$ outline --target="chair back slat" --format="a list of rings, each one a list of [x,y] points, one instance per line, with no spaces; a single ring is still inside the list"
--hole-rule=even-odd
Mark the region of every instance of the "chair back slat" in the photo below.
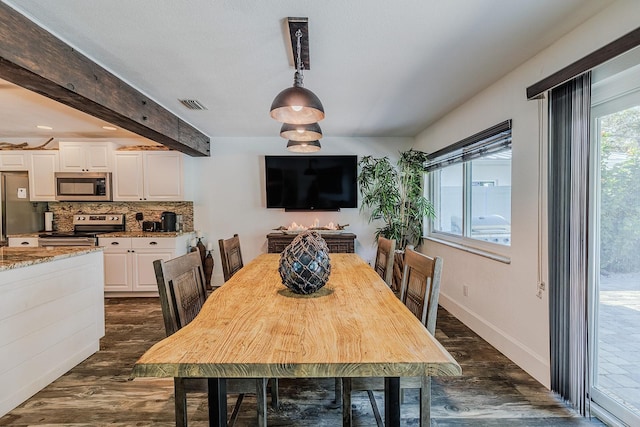
[[[376,255],[375,266],[374,265],[376,271],[392,290],[397,293],[398,289],[394,289],[393,282],[393,268],[395,247],[396,243],[395,240],[385,238],[381,236],[378,239],[378,246]]]
[[[438,257],[431,258],[412,249],[412,247],[407,247],[405,251],[404,260],[404,269],[401,293],[401,300],[409,309],[426,327],[431,334],[435,333],[440,285],[440,279],[442,268],[442,259]]]
[[[243,261],[240,246],[240,242],[238,234],[234,234],[233,238],[227,239],[220,239],[219,244],[222,268],[225,282],[231,278],[235,273],[243,267]]]
[[[197,315],[204,304],[207,296],[201,260],[198,252],[192,252],[167,261],[157,260],[153,262],[167,336],[171,335],[192,321]]]

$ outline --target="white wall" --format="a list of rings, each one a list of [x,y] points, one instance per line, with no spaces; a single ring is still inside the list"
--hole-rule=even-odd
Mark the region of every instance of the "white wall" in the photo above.
[[[622,0],[615,3],[494,84],[416,136],[416,148],[430,152],[443,147],[507,119],[513,119],[512,210],[512,244],[510,251],[511,264],[507,264],[437,243],[427,241],[424,251],[444,257],[443,275],[440,301],[442,305],[543,384],[549,387],[549,332],[547,291],[540,300],[536,297],[538,274],[538,149],[540,133],[546,144],[545,131],[539,132],[538,109],[538,101],[527,101],[525,92],[527,87],[634,29],[640,24],[640,0]],[[546,251],[544,251],[542,272],[546,274]],[[468,297],[463,296],[463,285],[469,286]],[[546,232],[546,219],[543,215],[543,237]],[[546,102],[541,110],[546,118]],[[546,248],[546,236],[540,246]]]
[[[213,242],[215,264],[212,284],[219,285],[223,283],[217,239],[232,237],[234,233],[239,233],[244,263],[267,251],[266,235],[279,226],[285,226],[294,222],[309,226],[317,217],[322,225],[330,223],[349,224],[347,231],[357,234],[356,250],[365,260],[373,262],[375,256],[374,235],[377,224],[369,224],[367,219],[357,208],[343,209],[339,212],[286,212],[282,209],[266,209],[264,187],[264,155],[294,155],[286,151],[286,140],[279,137],[267,138],[216,138],[211,143],[211,158],[192,158],[189,162],[187,182],[194,182],[194,221],[195,229],[202,230],[206,242]],[[357,155],[359,160],[363,155],[387,156],[396,161],[399,151],[408,149],[414,142],[413,138],[325,138],[321,140],[322,148],[320,155]]]

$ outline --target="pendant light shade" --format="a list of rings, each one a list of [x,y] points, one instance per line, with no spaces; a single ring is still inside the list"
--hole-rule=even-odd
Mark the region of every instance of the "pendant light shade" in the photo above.
[[[320,150],[321,146],[319,141],[295,141],[289,140],[287,145],[287,149],[292,152],[303,153],[307,153],[316,152]]]
[[[317,140],[322,138],[322,132],[320,126],[316,123],[296,125],[288,123],[284,123],[281,128],[280,135],[283,138],[295,141],[310,141]]]
[[[308,54],[308,18],[288,18],[289,28],[292,44],[292,49],[295,54],[294,60],[296,68],[293,87],[285,89],[278,94],[273,101],[270,110],[271,117],[279,122],[300,125],[315,123],[323,119],[325,115],[323,105],[317,96],[311,91],[303,87],[303,69],[309,69]],[[302,40],[304,36],[304,45],[305,61],[303,62],[302,55],[303,51],[302,46]],[[294,38],[296,43],[295,47],[293,46]]]
[[[280,122],[294,124],[308,124],[317,122],[325,118],[324,109],[320,100],[312,91],[302,87],[302,77],[300,73],[296,72],[295,82],[293,87],[285,89],[278,94],[272,103],[270,113],[271,117]]]

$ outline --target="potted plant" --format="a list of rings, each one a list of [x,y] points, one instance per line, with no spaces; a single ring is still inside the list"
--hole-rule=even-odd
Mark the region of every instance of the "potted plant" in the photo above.
[[[380,236],[395,240],[397,249],[395,260],[394,277],[395,289],[399,288],[397,281],[401,277],[404,249],[408,245],[419,246],[423,232],[423,224],[424,218],[434,218],[435,212],[432,203],[425,197],[423,188],[424,166],[428,155],[422,151],[410,149],[401,153],[396,165],[392,164],[388,157],[376,158],[369,156],[363,157],[359,162],[360,171],[358,175],[358,183],[362,197],[361,212],[368,211],[369,221],[382,220],[384,225],[376,229],[376,239]]]

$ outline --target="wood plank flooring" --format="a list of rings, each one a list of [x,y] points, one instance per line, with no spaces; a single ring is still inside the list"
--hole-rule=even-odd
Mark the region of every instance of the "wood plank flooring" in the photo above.
[[[1,426],[174,426],[173,381],[165,379],[129,379],[132,366],[139,356],[155,342],[164,337],[164,329],[159,301],[154,298],[140,298],[120,299],[106,299],[106,335],[98,352],[18,407],[0,419]],[[601,422],[580,417],[533,379],[440,307],[436,336],[462,366],[462,378],[433,378],[432,426],[602,426]],[[334,390],[334,379],[281,379],[280,384],[280,407],[277,412],[269,407],[268,424],[274,426],[341,426],[341,410],[331,407]],[[376,422],[366,392],[356,392],[353,396],[355,426],[375,426]],[[206,395],[193,394],[189,399],[190,426],[207,426]],[[245,395],[235,426],[256,426],[255,396]],[[408,426],[418,426],[417,394],[408,391],[402,410],[402,424]],[[384,412],[383,395],[376,392],[377,407]],[[229,415],[236,400],[229,397]]]

